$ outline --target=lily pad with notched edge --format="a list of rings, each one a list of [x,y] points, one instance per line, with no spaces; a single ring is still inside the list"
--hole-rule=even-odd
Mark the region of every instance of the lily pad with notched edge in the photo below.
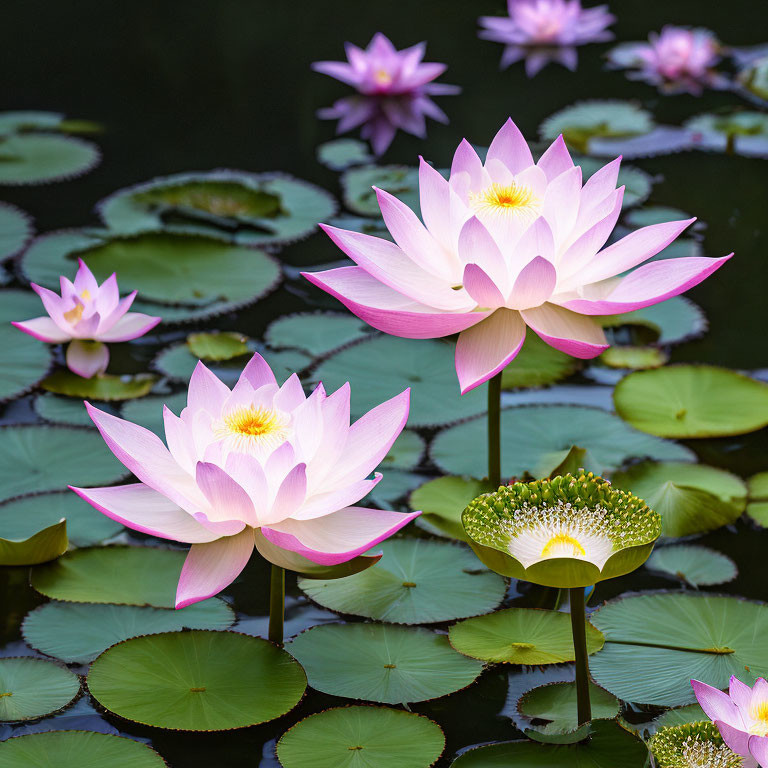
[[[18,658],[9,657],[0,659],[0,706],[0,721],[14,721],[36,719],[66,707],[80,691],[80,682],[75,674],[53,662],[30,657]]]
[[[672,546],[657,547],[645,565],[649,570],[659,572],[668,577],[681,581],[694,587],[721,584],[733,581],[738,575],[736,564],[727,556],[703,546],[691,545],[676,545]]]
[[[371,330],[367,324],[353,315],[327,312],[314,312],[287,315],[279,318],[272,322],[267,329],[264,337],[267,344],[275,348],[294,348],[315,356],[323,355],[335,349],[369,334]]]
[[[0,142],[0,185],[27,185],[42,184],[74,178],[86,173],[97,165],[101,156],[97,147],[90,142],[71,137],[41,133],[27,133],[4,136]]]
[[[47,393],[36,396],[33,405],[35,411],[44,421],[56,424],[95,427],[95,426],[86,409],[82,400],[63,396],[59,396],[52,393]],[[113,415],[118,415],[117,406],[101,401],[88,400],[92,405]]]
[[[100,374],[88,379],[79,376],[67,370],[57,370],[44,379],[41,383],[41,387],[51,393],[73,397],[109,401],[119,401],[142,397],[148,394],[157,378],[149,374],[139,374],[131,376],[119,376],[108,374]]]
[[[748,486],[749,502],[746,509],[746,513],[749,518],[762,527],[768,527],[768,472],[761,472],[748,479]]]
[[[445,476],[430,480],[412,492],[409,501],[410,509],[422,511],[422,515],[416,519],[417,526],[436,534],[463,541],[469,541],[461,521],[461,515],[469,501],[492,489],[488,482],[461,477]]]
[[[321,144],[317,149],[317,157],[319,162],[332,170],[339,171],[355,165],[369,163],[374,160],[366,143],[356,139],[346,138],[340,138]]]
[[[89,691],[102,706],[123,718],[156,727],[189,731],[218,731],[245,727],[273,720],[291,710],[302,699],[306,686],[306,677],[301,667],[289,654],[266,640],[229,631],[192,630],[187,632],[172,632],[133,638],[114,645],[99,656],[92,664],[87,680]]]
[[[19,208],[4,202],[0,202],[0,262],[16,254],[25,246],[32,236],[33,228],[31,217]]]
[[[211,332],[190,334],[187,338],[186,344],[191,354],[198,359],[219,361],[232,359],[249,353],[248,338],[242,334],[235,332],[225,332],[215,331]]]
[[[418,169],[404,166],[387,165],[389,166],[365,166],[348,169],[341,176],[344,204],[353,212],[369,216],[380,216],[380,211],[373,187],[375,186],[392,194],[417,213],[420,211],[418,179]]]

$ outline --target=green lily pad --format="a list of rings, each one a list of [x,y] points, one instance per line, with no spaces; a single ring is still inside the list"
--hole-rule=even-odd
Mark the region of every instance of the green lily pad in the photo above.
[[[371,330],[368,325],[353,315],[348,314],[324,312],[311,312],[286,315],[277,319],[269,325],[265,334],[265,340],[271,347],[280,348],[285,347],[298,349],[313,356],[320,356],[369,334]]]
[[[479,617],[467,619],[452,626],[449,631],[450,644],[462,654],[488,662],[533,665],[555,664],[575,660],[570,615],[556,611],[524,608],[509,608]],[[603,648],[604,638],[600,632],[587,621],[587,651],[592,654]]]
[[[670,709],[664,712],[655,719],[653,725],[655,730],[666,727],[704,721],[709,719],[704,712],[698,703]]]
[[[747,156],[768,157],[768,116],[759,111],[741,111],[730,114],[703,114],[694,117],[685,122],[684,127],[696,134],[693,144],[703,149],[727,152],[730,146],[733,153]]]
[[[619,382],[614,392],[614,404],[619,415],[636,428],[648,433],[665,437],[690,438],[727,436],[751,432],[768,425],[768,384],[723,368],[700,365],[677,365],[655,370],[632,373]]]
[[[429,768],[442,754],[445,744],[445,738],[439,725],[423,715],[382,707],[353,706],[328,710],[310,716],[288,730],[277,743],[277,755],[283,768],[371,768],[376,765],[391,768]]]
[[[366,216],[380,216],[380,211],[375,193],[371,187],[375,186],[389,192],[399,199],[418,214],[420,209],[418,179],[418,169],[404,166],[387,165],[389,166],[368,166],[352,168],[344,172],[341,177],[344,203],[349,210]]]
[[[47,597],[69,602],[112,603],[121,605],[152,606],[162,608],[174,608],[175,594],[186,551],[150,547],[112,546],[79,549],[68,553],[55,562],[32,569],[30,583],[33,588]]]
[[[411,400],[409,425],[413,427],[428,426],[448,423],[483,412],[486,408],[486,393],[480,388],[461,397],[455,370],[453,345],[438,341],[406,339],[392,336],[378,336],[343,348],[329,357],[313,371],[314,381],[322,381],[329,392],[349,381],[351,385],[351,412],[357,418],[377,405],[411,387]]]
[[[452,768],[507,768],[511,766],[518,768],[618,768],[644,768],[647,764],[648,754],[647,749],[641,740],[621,727],[618,723],[607,721],[596,721],[591,726],[591,738],[587,741],[564,745],[538,744],[530,741],[504,742],[469,749],[461,754],[452,764]]]
[[[83,378],[67,370],[57,370],[44,379],[41,383],[41,387],[49,392],[72,397],[110,401],[118,401],[142,397],[148,394],[157,378],[149,374],[139,374],[131,376],[119,376],[108,374],[101,374],[88,379]]]
[[[528,333],[519,355],[502,371],[502,388],[511,389],[525,387],[542,387],[560,380],[572,374],[579,367],[579,361],[549,346],[534,334]]]
[[[306,686],[306,677],[301,667],[288,653],[263,639],[228,631],[221,632],[193,630],[186,632],[171,632],[129,639],[109,648],[93,662],[87,680],[90,693],[106,709],[126,719],[151,726],[188,731],[219,731],[245,727],[273,720],[291,710],[302,699]]]
[[[68,541],[65,521],[57,521],[51,525],[36,531],[27,538],[10,538],[6,536],[0,538],[0,566],[28,566],[47,562],[56,558],[65,552],[68,547]]]
[[[738,575],[736,564],[727,556],[703,546],[689,545],[677,545],[657,548],[646,563],[650,570],[659,572],[670,578],[681,581],[694,587],[715,585],[733,581]]]
[[[612,346],[602,353],[600,360],[603,364],[613,368],[626,369],[646,369],[657,368],[666,364],[670,358],[667,352],[657,347],[617,346]]]
[[[625,220],[628,225],[634,228],[638,228],[672,221],[683,220],[691,218],[689,213],[673,207],[654,205],[650,205],[630,211],[626,214]],[[695,227],[700,225],[694,224]]]
[[[219,361],[232,359],[249,353],[248,338],[240,333],[215,331],[211,332],[190,334],[187,338],[186,344],[192,355],[198,359]]]
[[[27,213],[8,203],[0,202],[0,261],[7,259],[20,251],[32,237],[33,229],[31,218]]]
[[[461,516],[468,502],[491,489],[487,482],[460,477],[446,476],[431,480],[417,488],[410,496],[409,505],[412,510],[422,511],[422,515],[415,520],[417,525],[437,534],[462,541],[469,541],[461,521]]]
[[[387,509],[397,509],[402,506],[401,502],[416,488],[427,479],[425,475],[416,472],[394,469],[387,469],[382,480],[376,485],[367,498],[376,506]]]
[[[709,531],[735,522],[745,509],[747,489],[743,481],[731,473],[706,465],[677,462],[643,462],[613,475],[613,485],[630,491],[641,498],[662,517],[662,536],[677,537]]]
[[[533,405],[503,409],[502,414],[502,474],[504,478],[519,477],[528,472],[536,477],[545,477],[564,460],[573,446],[577,445],[587,450],[586,469],[600,474],[609,473],[634,456],[687,461],[694,458],[693,452],[683,446],[646,435],[631,428],[614,415],[598,408],[566,405]],[[444,473],[482,478],[487,475],[486,418],[475,418],[440,432],[433,441],[430,451],[432,459]]]
[[[0,142],[0,184],[11,185],[24,185],[41,184],[74,178],[88,172],[97,165],[100,159],[100,153],[97,147],[91,143],[80,139],[56,135],[37,133],[5,135]]]
[[[16,721],[33,719],[47,715],[65,707],[76,697],[80,690],[80,682],[75,674],[53,662],[35,658],[0,658],[0,721]]]
[[[746,513],[749,518],[762,527],[768,527],[768,472],[761,472],[751,477],[748,481],[749,502],[746,508]]]
[[[370,153],[368,145],[364,141],[348,138],[340,138],[321,144],[317,149],[317,157],[319,162],[332,170],[341,171],[352,166],[371,162],[375,159]]]
[[[67,663],[88,664],[110,646],[132,637],[189,629],[203,629],[222,630],[231,627],[235,619],[233,610],[221,599],[213,599],[190,605],[180,610],[124,605],[67,603],[54,601],[41,605],[26,616],[21,627],[24,641],[37,650]]]
[[[727,688],[730,676],[735,675],[751,684],[758,677],[768,675],[768,605],[731,597],[704,594],[656,593],[619,598],[608,602],[591,615],[590,621],[605,634],[605,648],[591,659],[592,679],[622,700],[664,706],[678,706],[695,702],[695,697],[690,684],[691,679],[703,680],[718,688]]]
[[[183,391],[169,395],[153,395],[136,400],[127,401],[122,407],[122,416],[127,420],[138,424],[152,431],[163,439],[165,435],[163,415],[163,406],[166,405],[176,416],[187,406],[187,392]]]
[[[506,580],[481,566],[471,550],[446,542],[407,538],[384,541],[374,549],[385,554],[375,567],[341,580],[323,581],[299,579],[299,586],[314,602],[339,613],[363,616],[381,621],[406,624],[443,622],[490,612],[499,606],[506,593]]]
[[[65,550],[67,536],[70,543],[77,547],[85,547],[102,542],[113,537],[123,530],[123,526],[98,511],[67,489],[63,491],[56,491],[40,493],[23,496],[0,503],[0,537],[18,539],[31,536],[45,528],[57,524],[63,517],[66,521]]]
[[[61,113],[37,110],[15,110],[0,112],[0,135],[4,136],[32,131],[57,130],[65,116]]]
[[[407,470],[415,468],[419,463],[424,454],[426,446],[424,440],[416,432],[406,429],[400,434],[379,466],[382,471],[390,468]]]
[[[423,701],[445,696],[470,685],[481,673],[483,664],[456,653],[450,646],[446,637],[424,629],[377,624],[327,624],[314,627],[300,634],[286,647],[305,669],[311,686],[322,692],[344,697],[394,704]]]
[[[52,768],[51,759],[55,756],[55,768],[138,768],[163,768],[167,765],[160,755],[147,745],[122,736],[88,731],[49,731],[14,737],[0,743],[0,768]]]
[[[52,393],[45,393],[37,396],[34,401],[34,410],[43,420],[55,424],[62,424],[80,426],[95,427],[84,405],[82,400],[56,395]],[[102,410],[105,410],[113,415],[117,415],[117,408],[105,402],[88,399],[90,403]]]
[[[34,492],[64,489],[67,485],[90,486],[110,484],[126,476],[127,472],[106,447],[100,435],[92,429],[70,426],[30,425],[0,426],[0,500]]]
[[[0,369],[0,403],[22,395],[31,390],[45,377],[52,365],[51,353],[47,346],[9,325],[0,327],[0,346],[3,351],[3,363]],[[6,295],[11,291],[2,291],[0,295],[0,302],[4,301]]]

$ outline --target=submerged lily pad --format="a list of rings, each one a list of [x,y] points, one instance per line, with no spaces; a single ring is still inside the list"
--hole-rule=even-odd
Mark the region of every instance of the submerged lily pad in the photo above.
[[[317,149],[317,157],[319,162],[332,170],[340,171],[352,166],[372,162],[375,158],[371,155],[367,144],[360,140],[348,138],[340,138],[321,144]]]
[[[41,133],[26,133],[3,136],[0,142],[0,184],[11,185],[25,185],[40,184],[74,178],[87,172],[97,165],[101,155],[97,147],[91,143],[77,138]]]
[[[0,426],[0,500],[34,492],[63,489],[68,485],[89,486],[110,484],[126,476],[127,472],[106,447],[102,438],[96,431],[86,428],[43,425]]]
[[[601,475],[614,470],[630,458],[648,456],[661,459],[692,460],[695,456],[689,449],[673,443],[650,437],[627,426],[617,417],[599,408],[563,405],[535,405],[503,409],[502,414],[502,474],[503,478],[520,477],[527,471],[536,477],[546,477],[562,462],[575,444],[587,450],[586,469]],[[446,473],[481,478],[487,475],[487,443],[485,418],[475,418],[441,432],[433,441],[430,452],[433,461]]]
[[[280,348],[285,347],[297,349],[314,356],[320,356],[370,333],[370,326],[351,314],[323,312],[314,312],[285,315],[272,322],[265,333],[265,340],[271,347]]]
[[[16,207],[7,203],[0,202],[0,262],[16,254],[27,244],[33,233],[33,228],[31,218],[28,214]]]
[[[411,509],[422,511],[422,515],[415,520],[417,525],[431,532],[463,541],[469,541],[461,521],[461,515],[469,501],[492,489],[487,482],[460,477],[446,476],[432,479],[418,488],[410,495],[409,504]]]
[[[288,653],[263,639],[228,631],[221,632],[193,630],[186,632],[172,632],[133,638],[114,645],[98,657],[91,667],[87,680],[89,690],[96,700],[109,711],[129,720],[156,727],[192,731],[219,731],[245,727],[273,720],[291,710],[302,699],[306,686],[306,677],[301,667]]]
[[[283,734],[277,745],[277,755],[283,768],[361,768],[379,766],[390,768],[429,768],[441,755],[445,745],[445,738],[439,725],[423,715],[383,707],[352,706],[328,710],[309,716]]]
[[[67,370],[57,370],[44,379],[41,383],[41,387],[49,392],[72,397],[110,401],[118,401],[142,397],[148,394],[157,378],[149,374],[139,374],[131,376],[119,376],[108,374],[100,374],[88,379],[79,376]]]
[[[677,706],[694,702],[695,697],[689,681],[696,678],[721,689],[727,688],[730,676],[735,675],[750,684],[758,677],[768,675],[768,605],[731,597],[702,594],[661,593],[632,596],[609,601],[591,615],[591,622],[605,634],[605,648],[591,659],[590,665],[593,678],[600,685],[621,699],[632,702],[665,706]]]
[[[451,648],[446,637],[424,629],[381,624],[328,624],[311,628],[298,636],[285,647],[299,660],[306,672],[311,686],[322,692],[345,697],[394,704],[423,701],[445,696],[470,685],[481,673],[483,666],[480,662],[464,657]]]
[[[0,658],[0,690],[3,694],[0,698],[0,721],[16,721],[33,719],[47,715],[65,707],[73,700],[80,690],[80,682],[75,674],[53,662],[40,659],[28,658]]]
[[[469,549],[449,543],[408,538],[389,540],[374,548],[385,553],[375,567],[341,580],[325,581],[299,579],[299,586],[314,602],[340,613],[357,615],[388,622],[408,624],[441,622],[491,612],[503,601],[506,591],[506,584],[503,578],[482,567]]]
[[[723,368],[701,365],[677,365],[659,369],[632,373],[619,382],[614,392],[615,407],[621,417],[638,429],[651,434],[666,437],[689,438],[727,436],[751,432],[768,425],[768,384]]]
[[[528,333],[519,355],[502,371],[502,388],[507,389],[522,387],[541,387],[563,379],[575,371],[579,364],[578,360],[548,345],[534,334]]]
[[[737,567],[729,557],[706,547],[694,545],[676,545],[656,548],[646,563],[648,569],[659,572],[670,578],[679,580],[694,587],[721,584],[733,581],[738,575]]]
[[[452,626],[449,631],[450,644],[462,654],[489,662],[525,665],[542,665],[573,661],[575,657],[570,618],[568,614],[555,611],[524,608],[509,608],[479,617],[467,619]],[[587,621],[586,628],[588,653],[593,654],[603,648],[604,638],[600,632]]]
[[[248,338],[240,333],[215,331],[211,332],[190,334],[187,338],[186,344],[191,354],[198,359],[218,361],[229,360],[249,353]]]
[[[68,663],[87,664],[111,646],[132,637],[189,629],[227,629],[235,622],[234,612],[223,600],[213,599],[190,605],[180,610],[124,605],[67,603],[54,601],[41,605],[26,616],[22,625],[22,635],[28,644],[39,651]]]
[[[341,180],[344,202],[347,208],[356,213],[369,216],[379,216],[380,212],[375,192],[372,187],[375,186],[392,194],[417,213],[420,211],[418,179],[418,168],[390,165],[388,166],[368,166],[349,169],[343,173]]]
[[[748,481],[749,502],[746,509],[747,516],[762,527],[768,527],[768,472],[763,472],[752,476]]]

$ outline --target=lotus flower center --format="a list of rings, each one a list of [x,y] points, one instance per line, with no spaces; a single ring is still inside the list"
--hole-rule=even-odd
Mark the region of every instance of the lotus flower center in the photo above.
[[[717,744],[707,741],[701,741],[691,736],[682,745],[682,760],[679,764],[688,768],[740,768],[743,764],[742,757],[734,753],[724,744]]]
[[[751,707],[750,715],[754,721],[749,729],[750,735],[764,736],[768,736],[768,701],[763,701]]]
[[[377,85],[382,86],[387,86],[391,85],[393,81],[393,77],[390,73],[383,69],[378,69],[374,74],[374,80]]]
[[[586,551],[580,542],[570,535],[563,533],[559,533],[549,539],[543,548],[541,554],[541,558],[568,557],[586,557]]]
[[[495,214],[534,214],[538,206],[538,201],[531,188],[524,185],[513,183],[505,185],[494,183],[477,193],[470,193],[469,198],[470,204],[478,213]]]
[[[237,407],[222,417],[219,423],[215,425],[213,430],[216,437],[227,442],[230,451],[242,453],[258,453],[269,452],[288,439],[290,419],[288,415],[280,411],[253,405]]]
[[[537,42],[550,42],[558,36],[561,30],[561,25],[559,19],[551,18],[546,18],[539,21],[535,36]]]

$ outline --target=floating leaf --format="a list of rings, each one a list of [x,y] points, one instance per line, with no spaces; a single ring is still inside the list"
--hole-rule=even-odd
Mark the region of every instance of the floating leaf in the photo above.
[[[461,397],[455,370],[453,345],[438,341],[407,339],[389,336],[380,336],[364,340],[334,353],[316,368],[313,374],[314,381],[322,381],[328,391],[334,390],[347,381],[351,384],[351,409],[353,415],[359,417],[375,406],[411,387],[411,401],[408,425],[413,427],[443,424],[483,412],[486,408],[485,391],[475,390]]]
[[[622,369],[646,369],[657,368],[666,364],[669,358],[668,353],[657,347],[617,346],[611,346],[599,357],[602,363],[610,367]]]
[[[410,509],[422,511],[422,515],[416,519],[416,524],[438,534],[463,541],[469,541],[462,524],[461,516],[468,502],[492,488],[485,482],[461,477],[443,476],[429,481],[418,488],[410,496],[409,503]]]
[[[383,479],[376,485],[367,498],[371,500],[374,505],[384,508],[393,508],[411,492],[426,480],[426,476],[418,473],[389,468],[384,474]]]
[[[65,521],[58,521],[53,524],[37,531],[26,538],[11,538],[6,536],[0,538],[0,566],[29,566],[47,562],[56,558],[65,552],[68,547],[68,541]]]
[[[657,343],[661,345],[675,344],[695,338],[706,332],[708,325],[705,315],[699,307],[687,298],[679,296],[645,308],[622,314],[595,318],[605,327],[615,328],[624,325],[640,325],[654,330],[658,335]]]
[[[215,331],[211,332],[190,334],[187,338],[186,344],[192,355],[198,359],[219,361],[232,359],[249,353],[248,338],[240,333]]]
[[[451,648],[446,637],[424,629],[377,624],[328,624],[312,628],[302,633],[286,646],[305,668],[311,687],[322,692],[345,697],[394,704],[429,700],[450,694],[471,684],[482,671],[483,664],[460,655]]]
[[[445,745],[445,738],[440,727],[424,715],[381,707],[351,706],[328,710],[309,716],[283,734],[277,745],[277,755],[283,768],[362,768],[366,766],[385,766],[389,768],[429,768],[441,755]]]
[[[650,205],[635,209],[626,214],[625,220],[628,225],[633,228],[639,228],[667,222],[683,220],[691,218],[690,214],[676,208],[665,206]],[[692,224],[694,228],[701,226],[700,222]]]
[[[621,699],[639,703],[672,707],[690,703],[696,700],[689,681],[696,678],[721,689],[727,688],[730,676],[735,675],[750,684],[758,677],[768,675],[768,605],[738,598],[700,594],[663,593],[645,594],[611,600],[591,615],[591,622],[605,634],[605,648],[593,657],[590,664],[593,680]]]
[[[142,397],[148,394],[156,380],[154,376],[147,374],[139,374],[131,376],[119,376],[108,374],[100,374],[88,379],[79,376],[67,370],[57,370],[44,379],[41,383],[42,388],[52,393],[91,400],[118,401]]]
[[[91,667],[87,680],[90,693],[107,710],[129,720],[157,727],[190,731],[213,731],[240,728],[273,720],[291,710],[302,699],[306,686],[306,677],[301,667],[288,653],[263,639],[228,631],[221,632],[194,630],[186,632],[172,632],[129,639],[111,647],[98,657]]]
[[[382,471],[390,468],[407,470],[415,468],[419,463],[425,452],[425,442],[416,432],[406,429],[400,434],[379,466]]]
[[[347,208],[362,215],[379,216],[380,212],[373,186],[377,187],[392,194],[417,213],[420,209],[419,202],[418,169],[401,166],[390,165],[388,166],[368,166],[350,169],[344,172],[341,178],[344,202]]]
[[[711,530],[733,523],[745,510],[747,488],[740,478],[726,471],[700,464],[673,462],[660,463],[643,462],[613,476],[613,485],[630,491],[641,498],[662,517],[662,536],[679,537]]]
[[[91,486],[110,484],[126,476],[127,472],[106,447],[100,435],[92,429],[69,426],[19,425],[0,427],[0,500],[32,492],[63,489],[68,485]]]
[[[53,662],[35,658],[11,658],[0,658],[0,720],[5,721],[29,720],[44,716],[63,708],[73,700],[80,690],[80,681],[73,673]]]
[[[661,459],[691,460],[695,455],[685,447],[648,436],[629,427],[614,415],[598,408],[563,405],[533,405],[503,409],[502,414],[502,474],[504,478],[519,477],[528,472],[537,477],[545,477],[564,460],[573,445],[577,445],[587,450],[586,469],[602,475],[615,469],[630,458],[648,456]],[[432,459],[444,473],[458,475],[466,474],[479,478],[487,475],[487,440],[485,418],[476,418],[442,431],[433,441],[430,452]]]
[[[52,768],[51,760],[55,758],[55,768],[149,768],[163,768],[167,765],[160,755],[147,745],[122,736],[81,730],[52,731],[21,735],[0,742],[0,768]]]
[[[743,111],[728,115],[704,114],[691,118],[684,124],[684,128],[694,133],[693,144],[703,149],[726,152],[730,149],[736,154],[755,157],[768,157],[768,116],[761,112],[753,111]]]
[[[650,570],[659,572],[671,578],[682,581],[694,587],[707,586],[726,583],[734,580],[738,574],[737,566],[729,557],[706,547],[693,545],[660,546],[653,552],[646,565]]]
[[[746,514],[756,523],[762,527],[768,527],[768,472],[761,472],[751,477],[748,481],[749,502],[746,508]]]
[[[339,171],[355,165],[369,163],[374,160],[366,143],[359,140],[348,138],[340,138],[321,144],[317,149],[317,157],[319,162],[332,170]]]
[[[14,206],[0,201],[0,261],[7,259],[22,250],[32,236],[33,232],[32,220],[28,214]],[[2,151],[2,145],[0,141],[0,154]],[[3,162],[0,158],[0,167]]]
[[[535,335],[528,333],[519,355],[502,371],[502,388],[507,389],[522,387],[541,387],[555,382],[566,377],[575,371],[579,364],[578,360],[549,346]]]
[[[271,346],[277,348],[285,347],[299,349],[313,356],[320,356],[370,333],[370,327],[355,316],[348,314],[321,312],[289,314],[279,318],[270,324],[265,334],[265,341]]]
[[[22,623],[22,633],[25,641],[36,650],[68,663],[87,664],[112,645],[132,637],[188,629],[227,629],[235,622],[234,612],[223,600],[213,599],[193,604],[179,610],[125,605],[107,605],[54,602],[45,603],[28,614]]]
[[[479,617],[467,619],[452,626],[449,631],[450,644],[462,654],[485,661],[532,665],[552,664],[573,661],[575,657],[570,618],[568,614],[555,611],[523,608],[509,608]],[[604,638],[600,632],[587,621],[587,647],[589,653],[594,653],[603,647]]]
[[[470,549],[449,543],[408,538],[385,541],[375,547],[375,551],[384,551],[383,559],[374,567],[342,580],[324,581],[299,579],[299,586],[315,603],[340,613],[357,615],[388,622],[408,624],[441,622],[487,613],[498,607],[507,592],[504,579],[481,566]]]
[[[624,137],[604,137],[596,136],[589,140],[589,150],[590,154],[597,157],[614,158],[620,155],[629,159],[644,158],[690,150],[694,145],[694,136],[690,130],[684,127],[672,126],[658,126],[649,132],[640,136]]]
[[[654,722],[654,730],[658,730],[662,728],[696,722],[706,721],[709,719],[698,703],[670,709],[662,713]]]
[[[689,438],[727,436],[751,432],[768,425],[768,384],[723,368],[701,365],[677,365],[654,370],[635,372],[624,378],[617,386],[614,392],[615,407],[621,417],[638,429],[651,434],[666,437]]]
[[[93,422],[84,406],[82,400],[46,393],[37,396],[34,401],[34,410],[45,421],[57,424],[94,427]],[[90,400],[91,404],[113,415],[117,415],[117,408],[105,402]]]
[[[28,133],[4,136],[0,142],[0,184],[17,185],[40,184],[74,178],[87,172],[97,165],[100,159],[100,153],[97,147],[91,143],[81,139],[47,134]]]
[[[28,110],[0,111],[0,135],[4,136],[36,130],[57,130],[65,116],[61,113],[46,111]]]

